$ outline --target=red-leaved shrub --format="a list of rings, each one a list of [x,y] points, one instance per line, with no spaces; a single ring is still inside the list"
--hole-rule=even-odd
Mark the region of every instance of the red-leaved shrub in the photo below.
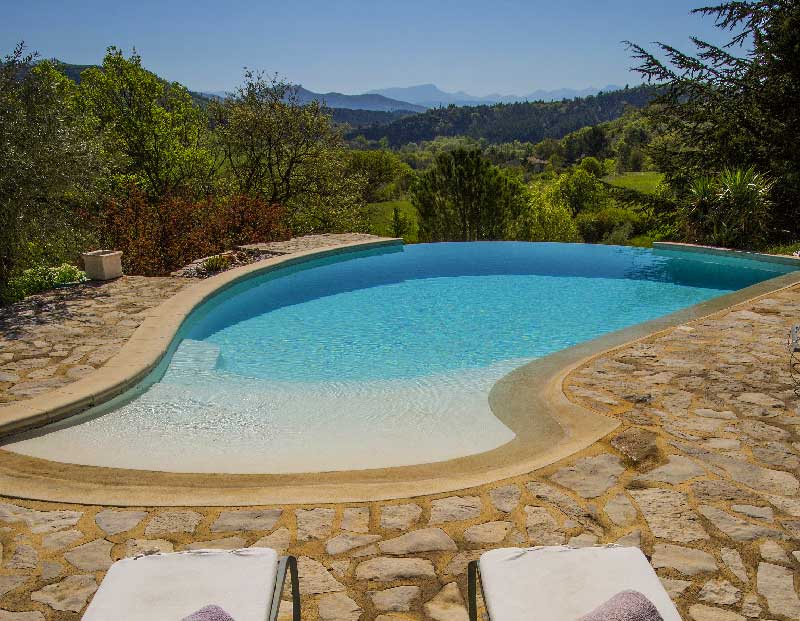
[[[123,251],[123,265],[125,273],[144,275],[166,275],[198,258],[228,250],[237,245],[281,240],[291,238],[291,232],[286,223],[286,214],[283,208],[249,196],[232,196],[197,200],[175,194],[154,201],[134,188],[123,197],[107,201],[93,219],[100,240],[109,247]]]

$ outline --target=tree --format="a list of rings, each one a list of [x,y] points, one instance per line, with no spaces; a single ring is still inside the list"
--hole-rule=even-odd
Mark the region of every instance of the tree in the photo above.
[[[567,135],[563,140],[565,151],[565,155],[568,161],[575,162],[580,160],[588,156],[599,157],[605,157],[609,151],[609,145],[607,136],[602,126],[594,125],[589,127],[585,127],[578,130]]]
[[[413,172],[410,166],[402,161],[395,153],[385,150],[354,150],[349,153],[350,162],[348,167],[351,174],[360,176],[364,179],[365,185],[364,199],[367,203],[389,200],[400,195],[402,191],[408,189]]]
[[[120,156],[121,160],[118,172],[146,190],[151,197],[159,197],[171,193],[188,190],[199,192],[208,191],[215,169],[215,162],[208,142],[207,119],[202,109],[195,105],[188,90],[177,82],[167,83],[142,67],[140,56],[134,51],[129,58],[125,58],[122,51],[113,46],[108,49],[101,68],[90,68],[82,73],[79,94],[83,109],[102,137],[108,154]]]
[[[408,220],[400,211],[399,207],[396,204],[393,208],[392,229],[392,235],[396,238],[401,238],[410,230],[410,224]]]
[[[509,177],[497,167],[492,165],[476,150],[455,149],[438,155],[432,168],[420,176],[412,188],[411,199],[418,212],[420,241],[463,241],[503,239],[508,237],[510,224],[521,214],[527,196],[524,186],[517,180]]]
[[[660,140],[651,155],[679,196],[686,198],[693,179],[730,168],[754,169],[774,179],[771,236],[785,231],[797,237],[800,232],[800,221],[797,217],[797,198],[800,194],[800,149],[796,146],[800,132],[800,3],[795,0],[760,0],[756,1],[728,1],[715,6],[696,9],[693,13],[714,18],[716,26],[731,33],[731,40],[722,48],[694,38],[695,56],[663,43],[658,44],[659,57],[633,42],[628,44],[633,54],[641,63],[638,69],[645,78],[660,85],[662,89],[651,112],[653,120],[664,125],[668,139]]]
[[[580,238],[574,220],[567,209],[562,205],[553,203],[548,196],[544,184],[536,183],[531,186],[528,200],[522,212],[513,225],[512,232],[512,238],[520,241],[551,242],[579,242]]]
[[[364,179],[348,172],[348,160],[340,133],[333,125],[328,111],[317,101],[302,105],[295,87],[274,76],[268,77],[258,71],[246,70],[243,84],[224,101],[210,103],[209,110],[215,129],[215,134],[227,168],[238,193],[263,198],[269,203],[283,205],[291,212],[294,231],[340,230],[363,227],[363,204],[362,195]]]
[[[579,164],[579,168],[591,175],[592,177],[599,178],[603,176],[603,166],[597,158],[590,156],[583,158]]]
[[[9,281],[24,268],[36,263],[57,263],[78,253],[83,232],[74,214],[75,202],[92,192],[102,161],[96,144],[81,123],[74,104],[75,85],[48,62],[35,63],[36,55],[25,53],[24,44],[20,43],[0,64],[0,197],[0,303],[11,301]]]
[[[581,166],[571,171],[559,175],[549,189],[549,200],[555,204],[559,204],[567,209],[574,217],[586,210],[599,209],[607,203],[608,197],[603,184],[594,176],[588,172]]]

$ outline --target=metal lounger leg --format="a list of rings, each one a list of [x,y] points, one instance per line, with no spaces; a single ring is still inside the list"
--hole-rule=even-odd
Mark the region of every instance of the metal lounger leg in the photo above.
[[[479,568],[477,559],[468,563],[468,593],[469,621],[477,621],[477,599],[478,577]]]
[[[301,621],[301,613],[299,587],[299,579],[296,558],[292,556],[280,557],[278,566],[269,616],[269,621],[276,621],[278,616],[283,588],[285,583],[286,571],[288,565],[292,590],[293,621]]]

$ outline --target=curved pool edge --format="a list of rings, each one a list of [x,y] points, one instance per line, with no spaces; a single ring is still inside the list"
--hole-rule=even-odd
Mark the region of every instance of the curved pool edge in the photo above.
[[[47,425],[65,419],[110,400],[136,385],[158,366],[187,318],[207,300],[246,279],[268,272],[329,256],[383,247],[403,245],[403,240],[396,238],[381,238],[373,240],[350,242],[327,248],[315,248],[274,257],[232,269],[200,281],[178,293],[161,304],[145,312],[146,318],[119,351],[94,373],[84,378],[32,398],[0,406],[0,438]]]
[[[608,334],[528,363],[506,375],[493,386],[489,398],[494,415],[518,435],[514,440],[491,451],[447,461],[419,465],[352,471],[271,475],[182,474],[75,465],[32,458],[0,449],[0,495],[79,504],[127,506],[235,506],[377,501],[436,494],[465,489],[532,472],[581,451],[612,432],[620,421],[572,402],[564,392],[564,382],[571,372],[600,356],[680,325],[722,312],[800,283],[800,272],[792,272],[659,318]]]

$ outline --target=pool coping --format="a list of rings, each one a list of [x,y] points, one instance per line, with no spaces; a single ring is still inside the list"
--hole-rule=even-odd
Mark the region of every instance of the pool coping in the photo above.
[[[727,256],[733,258],[752,260],[762,262],[795,266],[795,268],[800,270],[800,257],[760,253],[752,251],[727,249],[718,247],[694,244],[674,242],[652,242],[653,249],[658,250],[671,250],[694,253],[709,254],[717,256]]]
[[[688,322],[700,319],[800,283],[800,270],[774,278],[629,328],[610,333],[523,365],[498,381],[490,390],[489,401],[494,415],[517,434],[512,441],[486,452],[450,460],[419,465],[349,471],[283,474],[205,474],[160,472],[66,464],[0,450],[0,495],[72,503],[123,506],[246,506],[274,504],[353,502],[394,499],[459,490],[531,472],[583,450],[618,427],[618,419],[570,402],[562,386],[572,370],[601,355]],[[161,359],[186,316],[209,297],[254,274],[324,256],[402,243],[402,239],[348,243],[332,248],[310,250],[230,270],[183,291],[152,311],[142,326],[138,346],[125,346],[103,369],[111,372],[105,383],[80,380],[65,388],[83,385],[66,393],[72,400],[65,404],[63,393],[54,402],[57,410],[36,412],[11,425],[39,426],[67,417],[122,392],[147,374]],[[0,434],[9,421],[0,419]]]

